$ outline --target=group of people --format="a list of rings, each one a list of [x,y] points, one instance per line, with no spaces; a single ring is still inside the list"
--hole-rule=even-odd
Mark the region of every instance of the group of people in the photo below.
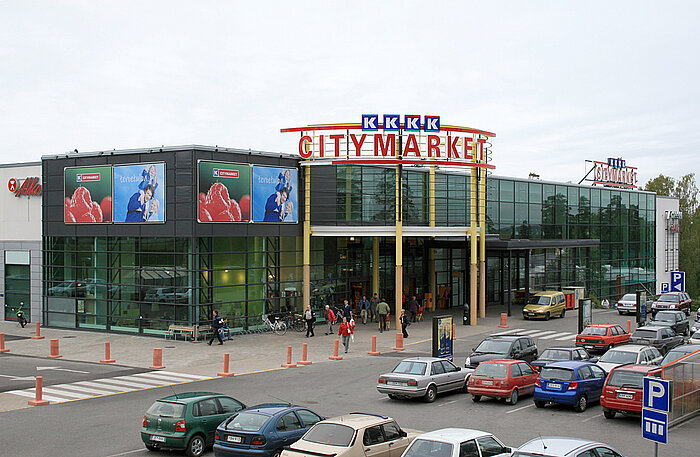
[[[210,339],[207,344],[212,346],[214,339],[218,339],[219,345],[223,345],[223,337],[227,337],[227,340],[232,340],[230,327],[229,327],[227,318],[223,318],[219,315],[218,310],[213,310],[212,327],[212,335]]]

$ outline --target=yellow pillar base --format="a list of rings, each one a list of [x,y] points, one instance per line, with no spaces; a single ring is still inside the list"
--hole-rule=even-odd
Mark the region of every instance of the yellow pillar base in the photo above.
[[[470,307],[470,325],[475,326],[477,325],[477,264],[471,264],[470,269],[470,301],[469,305]]]

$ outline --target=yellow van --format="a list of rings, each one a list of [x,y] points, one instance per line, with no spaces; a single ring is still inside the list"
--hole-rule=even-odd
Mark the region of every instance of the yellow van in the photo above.
[[[566,310],[566,305],[564,293],[557,291],[543,291],[530,296],[527,304],[523,310],[523,319],[543,317],[548,321],[550,317],[558,315],[559,317],[564,318]]]

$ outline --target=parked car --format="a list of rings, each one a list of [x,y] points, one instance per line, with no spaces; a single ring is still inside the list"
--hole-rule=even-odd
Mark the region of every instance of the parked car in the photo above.
[[[657,312],[652,321],[647,324],[653,326],[665,326],[671,328],[676,334],[689,336],[690,328],[688,317],[681,311],[672,311],[661,311]]]
[[[687,293],[683,292],[668,292],[660,295],[657,300],[652,303],[652,314],[662,310],[680,310],[689,316],[691,308],[692,301]]]
[[[543,318],[549,320],[553,316],[565,317],[566,309],[565,297],[563,293],[558,291],[547,291],[540,292],[530,296],[528,303],[522,310],[523,319],[536,318]]]
[[[534,341],[531,337],[519,335],[495,335],[487,338],[482,341],[465,360],[465,367],[474,369],[482,362],[487,360],[504,359],[517,359],[531,362],[536,359],[538,354],[537,347]]]
[[[283,448],[295,442],[312,426],[325,418],[309,409],[299,406],[284,404],[262,404],[239,411],[222,422],[216,429],[215,440],[213,448],[215,456],[235,457],[242,456],[271,457],[279,457]]]
[[[519,447],[511,456],[516,457],[545,456],[548,457],[624,457],[622,454],[610,446],[606,444],[598,442],[575,438],[545,436],[547,437],[538,437],[531,440]]]
[[[466,392],[468,378],[473,370],[467,369],[463,370],[447,360],[439,358],[425,357],[403,359],[390,373],[382,374],[378,379],[377,390],[393,399],[422,397],[425,401],[430,402],[434,401],[438,393],[456,390]]]
[[[233,398],[222,394],[210,392],[191,392],[165,397],[154,402],[144,415],[141,430],[141,438],[148,450],[169,449],[184,450],[188,457],[197,457],[203,454],[206,448],[214,444],[216,427],[225,419],[231,415],[245,408],[244,404]]]
[[[600,350],[604,351],[621,344],[627,343],[631,335],[618,324],[591,324],[584,329],[581,333],[576,336],[576,341],[575,345],[590,350]]]
[[[661,353],[654,347],[646,345],[630,344],[626,344],[610,350],[603,354],[597,363],[602,368],[607,372],[620,365],[630,364],[657,365],[662,359]]]
[[[699,331],[700,331],[700,317],[698,317],[692,325],[691,324],[690,331],[691,335]]]
[[[477,430],[454,428],[446,428],[419,435],[404,452],[401,457],[485,457],[489,456],[496,457],[506,457],[511,455],[512,449],[503,445],[501,441],[490,433]]]
[[[634,331],[629,340],[631,343],[652,345],[660,351],[663,356],[671,349],[684,343],[684,339],[681,335],[677,335],[668,327],[646,325],[638,328]]]
[[[528,395],[534,392],[535,383],[537,379],[537,374],[531,365],[524,361],[503,359],[482,362],[471,375],[468,384],[468,392],[472,394],[473,402],[479,402],[482,396],[504,399],[512,404],[516,404],[520,396]]]
[[[679,359],[695,352],[700,351],[700,344],[686,344],[678,346],[668,351],[664,357],[659,364],[661,366],[671,363]]]
[[[692,344],[700,344],[700,329],[692,334],[688,342]]]
[[[534,394],[534,403],[537,408],[543,408],[547,402],[551,402],[574,406],[576,412],[584,412],[588,404],[599,401],[606,375],[605,371],[597,365],[589,362],[575,361],[563,361],[553,363],[543,367],[536,382]]]
[[[587,361],[594,363],[598,361],[598,358],[591,356],[585,348],[571,347],[551,347],[544,350],[540,356],[530,364],[538,371],[544,366],[552,362],[568,360],[578,360]]]
[[[283,450],[281,457],[320,456],[349,457],[393,457],[401,454],[416,437],[418,433],[403,431],[394,420],[388,417],[373,414],[351,413],[346,415],[329,419],[319,422],[309,429],[303,437]]]
[[[657,368],[649,365],[629,364],[613,368],[606,380],[600,400],[604,415],[607,419],[613,419],[617,413],[632,414],[637,415],[641,414],[642,407],[643,387],[643,379]]]
[[[620,315],[627,314],[636,314],[636,294],[632,293],[633,294],[625,294],[616,302],[615,307],[618,311]]]

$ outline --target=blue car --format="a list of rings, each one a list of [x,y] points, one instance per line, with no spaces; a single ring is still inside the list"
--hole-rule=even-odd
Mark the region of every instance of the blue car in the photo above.
[[[287,404],[263,404],[247,408],[234,414],[224,421],[217,427],[213,449],[215,456],[258,457],[279,457],[284,447],[296,442],[312,426],[325,418],[306,408]]]
[[[588,403],[599,402],[606,376],[606,372],[596,364],[582,361],[562,361],[549,364],[542,368],[537,379],[534,394],[534,403],[537,408],[543,408],[548,401],[573,406],[577,412],[584,412]]]

